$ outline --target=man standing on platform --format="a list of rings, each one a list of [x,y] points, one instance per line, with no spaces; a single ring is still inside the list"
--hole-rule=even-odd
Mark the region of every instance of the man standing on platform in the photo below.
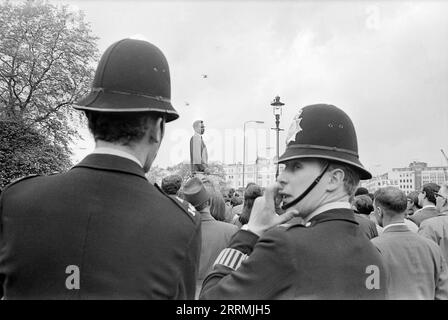
[[[197,120],[193,123],[193,127],[196,133],[191,137],[190,142],[190,150],[191,170],[193,174],[197,172],[205,173],[209,173],[208,164],[208,156],[207,149],[202,137],[205,131],[205,126],[203,120]]]

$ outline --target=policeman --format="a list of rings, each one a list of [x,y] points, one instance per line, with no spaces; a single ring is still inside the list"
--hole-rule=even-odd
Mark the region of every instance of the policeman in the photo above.
[[[170,75],[166,58],[157,47],[145,41],[125,39],[112,44],[105,52],[98,65],[90,94],[78,102],[76,108],[85,112],[90,129],[96,141],[96,149],[68,172],[49,176],[26,178],[7,187],[2,196],[0,206],[1,223],[0,230],[0,274],[5,299],[193,299],[200,252],[200,216],[193,210],[189,210],[148,182],[145,176],[156,156],[165,132],[165,123],[177,119],[178,115],[170,102]]]
[[[288,134],[286,152],[278,159],[285,167],[276,184],[266,189],[265,196],[256,199],[248,224],[234,236],[228,248],[222,251],[215,262],[214,270],[205,278],[201,295],[201,299],[385,299],[385,272],[380,254],[362,233],[350,205],[349,200],[361,179],[371,178],[371,174],[364,168],[359,160],[356,134],[351,119],[340,109],[331,105],[320,104],[304,107],[295,117]],[[275,199],[278,194],[283,198],[282,208],[287,211],[281,215],[275,214]]]

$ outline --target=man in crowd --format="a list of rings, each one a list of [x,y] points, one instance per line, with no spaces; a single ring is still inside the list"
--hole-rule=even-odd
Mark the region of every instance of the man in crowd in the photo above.
[[[378,235],[381,235],[383,233],[383,229],[385,229],[380,225],[379,220],[380,222],[381,218],[378,214],[378,213],[379,212],[374,210],[370,215],[370,220],[371,220],[376,224],[377,232],[378,230]],[[403,221],[405,225],[409,228],[409,230],[415,233],[417,233],[419,228],[414,222],[409,219],[407,213],[405,215],[404,221]]]
[[[378,190],[374,195],[374,208],[378,215],[380,225],[384,228],[382,235],[370,241],[380,250],[386,264],[388,272],[388,299],[448,299],[448,270],[440,249],[435,243],[411,231],[404,222],[407,205],[407,200],[404,192],[394,187],[386,187]]]
[[[448,263],[448,184],[444,183],[436,195],[436,209],[439,213],[439,216],[432,218],[424,220],[420,225],[419,234],[428,238],[432,240],[439,245],[441,249],[444,256],[446,262]]]
[[[200,213],[202,228],[202,242],[198,277],[197,284],[196,298],[198,297],[202,283],[205,277],[211,270],[214,262],[219,254],[228,244],[232,236],[239,229],[235,226],[228,223],[215,220],[210,213],[210,196],[203,184],[198,178],[195,177],[187,181],[183,189],[185,199],[194,206],[196,210]]]
[[[439,190],[440,186],[434,183],[428,183],[423,186],[421,191],[418,196],[419,204],[422,208],[422,209],[416,211],[409,219],[414,222],[418,226],[420,226],[421,222],[427,219],[432,218],[438,216],[438,212],[435,206],[436,202],[435,195]]]
[[[6,299],[193,299],[200,251],[200,222],[198,214],[184,207],[149,183],[145,177],[157,154],[165,132],[165,123],[177,119],[178,115],[170,102],[170,74],[166,58],[157,47],[145,41],[125,39],[112,44],[104,53],[98,65],[90,94],[79,102],[77,109],[84,110],[96,144],[95,151],[67,172],[50,176],[28,177],[8,186],[1,198],[0,211],[0,287],[4,286]]]
[[[356,134],[351,119],[341,110],[335,106],[322,104],[304,107],[295,117],[287,138],[287,149],[278,161],[285,164],[285,168],[278,178],[278,182],[265,190],[264,196],[256,199],[249,222],[233,236],[228,248],[222,251],[216,260],[214,269],[204,280],[201,299],[385,299],[385,272],[379,252],[362,233],[355,218],[348,199],[354,194],[360,178],[368,180],[372,176],[359,162]],[[283,209],[287,211],[281,215],[275,214],[275,198],[279,192],[283,197]],[[298,215],[301,221],[280,225]]]

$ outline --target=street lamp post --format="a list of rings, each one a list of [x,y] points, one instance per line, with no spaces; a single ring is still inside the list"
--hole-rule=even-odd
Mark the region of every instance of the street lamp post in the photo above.
[[[242,183],[244,188],[245,184],[245,165],[246,159],[245,155],[246,151],[246,138],[245,134],[246,124],[249,123],[253,122],[254,123],[262,124],[265,122],[263,121],[250,120],[245,122],[244,121],[243,130],[243,183]]]
[[[280,97],[276,96],[274,100],[271,104],[272,107],[273,105],[273,112],[275,116],[275,119],[276,127],[271,129],[276,131],[276,155],[277,159],[276,172],[276,179],[278,178],[279,172],[279,165],[278,161],[279,157],[279,131],[283,131],[283,129],[279,128],[280,122],[280,117],[282,113],[282,107],[285,103],[280,102]]]

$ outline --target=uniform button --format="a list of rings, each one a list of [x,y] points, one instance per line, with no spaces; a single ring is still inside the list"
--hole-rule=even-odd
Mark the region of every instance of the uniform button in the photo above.
[[[311,222],[307,222],[305,225],[305,227],[309,227],[311,224]]]

